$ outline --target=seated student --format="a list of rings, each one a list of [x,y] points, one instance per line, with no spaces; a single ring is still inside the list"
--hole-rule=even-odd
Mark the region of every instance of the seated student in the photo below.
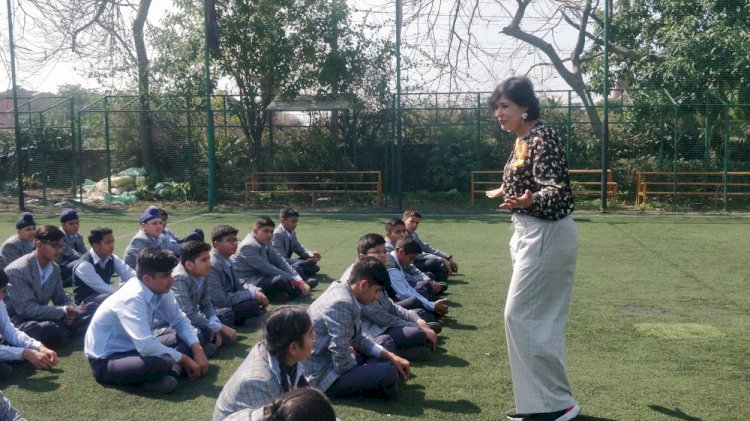
[[[432,301],[436,300],[436,296],[446,291],[448,286],[447,283],[435,281],[433,273],[424,273],[412,264],[404,268],[404,274],[407,281],[419,293]],[[385,221],[386,234],[385,235],[387,240],[385,247],[386,251],[390,253],[395,250],[395,244],[400,240],[406,237],[406,231],[404,222],[398,218],[391,218]]]
[[[222,420],[229,415],[243,409],[255,409],[271,403],[288,391],[308,386],[302,361],[310,356],[314,339],[311,319],[304,308],[300,306],[283,305],[275,308],[269,313],[262,329],[260,342],[255,345],[242,363],[224,386],[216,402],[213,414],[213,421]]]
[[[445,282],[447,278],[458,270],[458,265],[452,256],[441,251],[422,241],[416,231],[417,231],[421,218],[421,214],[416,210],[406,210],[403,214],[403,219],[407,232],[407,236],[415,240],[420,247],[422,251],[413,264],[424,272],[432,272],[435,276],[436,280],[440,282]]]
[[[321,260],[321,255],[318,251],[309,250],[302,246],[298,240],[295,231],[299,221],[299,212],[295,209],[290,207],[280,210],[280,224],[275,230],[273,235],[272,244],[274,248],[300,275],[303,279],[307,279],[319,272],[320,268],[317,263]],[[297,254],[300,258],[292,258],[293,253]]]
[[[5,269],[10,281],[6,289],[6,301],[8,312],[14,325],[30,336],[53,348],[57,347],[67,342],[71,335],[83,332],[88,324],[91,312],[96,308],[96,304],[90,303],[77,307],[63,289],[59,266],[56,262],[60,257],[65,235],[57,226],[46,225],[37,229],[35,236],[35,251],[16,260]],[[51,300],[55,306],[49,305]]]
[[[410,362],[393,353],[394,347],[392,339],[380,341],[383,345],[377,343],[361,329],[361,307],[369,304],[377,299],[381,291],[389,285],[388,273],[383,264],[375,258],[368,258],[355,263],[347,283],[335,282],[317,299],[309,306],[308,311],[312,319],[315,338],[312,354],[304,364],[311,375],[307,378],[311,385],[333,397],[372,395],[386,399],[396,395],[400,374],[405,380],[410,374]]]
[[[224,421],[244,421],[248,420],[259,421],[337,421],[334,409],[331,403],[323,393],[316,389],[307,387],[291,390],[272,403],[258,409],[245,409],[234,413],[224,419]]]
[[[273,232],[275,224],[270,218],[262,216],[257,218],[254,224],[252,233],[248,234],[240,244],[238,250],[230,259],[238,278],[257,286],[268,296],[275,301],[282,302],[301,295],[309,295],[312,288],[317,285],[317,281],[311,279],[306,282],[292,267],[286,260],[271,247]]]
[[[434,348],[437,342],[437,335],[434,329],[441,330],[437,322],[429,323],[420,317],[418,313],[412,310],[408,310],[393,302],[383,290],[372,304],[362,306],[362,331],[374,338],[384,334],[393,339],[397,355],[410,360],[425,360],[430,358],[430,348]],[[386,263],[385,239],[379,234],[370,233],[360,238],[357,247],[358,260],[365,260],[368,256],[377,258],[382,263]],[[350,275],[353,263],[346,270],[338,282],[346,282]]]
[[[112,278],[116,273],[120,278],[120,284],[123,284],[132,278],[136,278],[136,272],[122,260],[118,256],[114,255],[115,241],[112,229],[105,227],[98,227],[91,230],[87,240],[91,247],[89,251],[83,254],[81,258],[69,265],[73,274],[73,286],[74,300],[78,304],[93,302],[99,305],[117,289],[112,286]]]
[[[60,218],[61,224],[61,228],[65,234],[64,246],[62,251],[62,255],[59,264],[64,287],[72,286],[73,281],[72,274],[69,264],[79,259],[86,252],[86,248],[83,242],[83,236],[79,234],[80,224],[79,218],[77,212],[73,209],[68,208],[63,210]]]
[[[190,240],[199,241],[205,241],[203,230],[197,227],[186,236],[182,238],[177,237],[167,226],[168,222],[168,213],[164,208],[159,207],[159,212],[162,220],[164,224],[163,233],[167,240],[173,243],[181,244],[182,243]]]
[[[8,380],[13,370],[12,366],[7,363],[26,360],[38,369],[50,369],[57,365],[58,361],[58,357],[55,351],[49,349],[40,342],[30,337],[16,328],[11,322],[7,312],[6,306],[3,300],[6,286],[8,285],[9,279],[5,272],[0,268],[0,381]]]
[[[204,342],[213,344],[217,350],[223,344],[235,341],[237,333],[234,329],[222,323],[216,315],[210,299],[206,277],[211,270],[210,255],[211,246],[201,241],[187,241],[182,244],[180,258],[181,264],[176,267],[172,273],[174,280],[171,290],[180,308],[185,314],[193,325],[203,336]],[[233,315],[227,316],[233,319]],[[213,348],[209,354],[213,354]]]
[[[388,270],[392,290],[396,297],[394,299],[406,308],[422,308],[438,317],[442,316],[448,313],[447,299],[440,299],[432,301],[420,294],[406,281],[403,268],[413,263],[414,259],[422,252],[419,246],[412,238],[405,238],[400,240],[396,244],[396,249],[387,256],[386,266]],[[413,304],[407,304],[401,301],[411,298],[416,298],[416,302],[412,301]]]
[[[206,374],[209,366],[207,358],[189,320],[180,309],[170,291],[173,280],[171,273],[179,261],[171,251],[157,248],[145,248],[137,259],[137,278],[129,281],[104,301],[94,316],[85,336],[84,351],[95,379],[101,383],[127,385],[141,385],[147,390],[159,393],[170,393],[177,385],[183,368],[190,379],[194,380]],[[155,316],[169,323],[170,327],[155,337],[152,328]]]
[[[210,254],[211,268],[207,278],[209,294],[217,315],[223,324],[229,325],[233,324],[240,325],[244,323],[245,319],[259,316],[264,314],[269,302],[265,294],[254,285],[241,282],[236,276],[229,258],[238,250],[237,229],[228,225],[217,225],[212,232],[212,242],[213,248]]]
[[[21,216],[16,222],[16,234],[8,238],[0,247],[0,269],[4,269],[11,263],[22,256],[34,251],[35,243],[34,239],[36,231],[36,224],[31,213],[25,212]]]
[[[135,269],[137,256],[145,247],[154,247],[167,249],[177,254],[180,252],[180,243],[172,241],[164,235],[164,221],[161,216],[161,209],[156,206],[150,206],[140,215],[140,220],[141,228],[132,239],[126,249],[124,260],[131,268]],[[202,232],[194,230],[185,240],[198,240],[203,241]]]

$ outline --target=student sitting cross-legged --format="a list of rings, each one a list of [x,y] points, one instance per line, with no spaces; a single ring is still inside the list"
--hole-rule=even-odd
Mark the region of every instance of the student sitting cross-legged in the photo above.
[[[414,289],[429,300],[434,301],[438,295],[446,291],[448,287],[447,283],[443,282],[438,282],[434,280],[435,276],[430,272],[423,272],[413,264],[403,268],[404,274],[407,281]],[[386,251],[391,252],[395,250],[396,243],[407,236],[404,221],[398,218],[389,218],[385,223]]]
[[[388,254],[386,264],[390,278],[391,286],[391,291],[398,303],[406,308],[413,309],[423,309],[437,317],[443,316],[448,313],[448,309],[447,300],[443,298],[433,301],[417,292],[407,281],[404,272],[404,268],[412,264],[414,260],[421,252],[420,246],[412,239],[407,237],[397,241],[395,250]]]
[[[115,241],[112,229],[105,227],[98,227],[91,230],[88,236],[88,241],[91,247],[89,251],[84,254],[76,261],[69,264],[73,274],[73,284],[74,300],[78,304],[93,302],[99,305],[117,289],[112,284],[112,278],[116,273],[120,278],[120,283],[123,284],[132,278],[136,278],[136,272],[114,253]]]
[[[334,397],[373,395],[380,398],[390,398],[396,394],[399,382],[399,375],[405,379],[410,375],[410,362],[394,354],[394,344],[392,338],[379,338],[377,343],[361,329],[361,307],[372,303],[389,284],[388,274],[384,265],[374,257],[355,262],[347,283],[335,282],[317,299],[309,306],[308,311],[312,319],[315,338],[312,354],[305,364],[310,374],[308,380],[311,385]]]
[[[207,354],[211,354],[222,345],[236,340],[236,330],[222,323],[217,316],[211,301],[206,278],[211,269],[210,254],[211,246],[204,242],[191,240],[182,244],[180,257],[181,263],[172,272],[174,283],[171,289],[180,308],[189,319],[193,326],[203,335],[203,339],[206,344],[206,349],[212,350]],[[226,318],[234,318],[230,311]],[[212,348],[208,343],[213,344]]]
[[[35,251],[23,256],[12,263],[5,269],[10,281],[6,289],[6,301],[8,312],[14,325],[30,336],[55,349],[69,340],[71,336],[85,331],[96,304],[91,302],[77,307],[73,300],[63,289],[59,266],[56,262],[60,258],[65,234],[56,226],[46,225],[37,229],[35,236]]]
[[[57,365],[58,361],[58,357],[55,351],[47,348],[40,342],[30,337],[16,328],[10,321],[4,301],[3,301],[5,289],[9,281],[8,277],[4,271],[0,268],[0,381],[7,380],[14,369],[8,364],[26,360],[38,369],[50,369]]]
[[[256,219],[252,231],[240,244],[237,252],[232,256],[230,260],[238,277],[257,286],[270,298],[275,301],[282,302],[301,295],[309,295],[312,288],[317,285],[317,281],[308,283],[302,278],[282,256],[275,251],[271,244],[275,225],[269,217],[261,216]]]
[[[62,211],[60,219],[61,223],[60,229],[65,233],[64,245],[59,264],[64,287],[70,287],[73,283],[72,272],[69,264],[78,260],[86,251],[82,236],[79,232],[80,226],[79,216],[74,209],[67,208]]]
[[[131,240],[125,251],[124,260],[131,268],[135,269],[137,258],[141,251],[148,247],[153,247],[167,249],[179,255],[180,244],[169,239],[164,233],[164,221],[162,218],[161,209],[156,206],[150,206],[140,214],[140,229]]]
[[[0,247],[0,270],[5,268],[18,258],[34,251],[35,245],[36,224],[33,218],[33,214],[25,211],[16,222],[16,234],[9,237]]]
[[[405,210],[402,217],[405,224],[407,236],[417,242],[422,250],[415,260],[413,264],[418,268],[424,272],[429,272],[433,273],[438,281],[443,282],[458,270],[458,265],[453,256],[443,252],[423,241],[419,236],[417,232],[422,216],[417,210]]]
[[[93,318],[85,337],[84,351],[96,380],[101,383],[127,385],[142,385],[145,389],[159,393],[169,393],[177,386],[179,377],[184,369],[190,379],[194,380],[206,374],[208,367],[208,360],[192,327],[190,321],[180,309],[170,290],[173,282],[172,271],[179,262],[178,258],[170,251],[157,248],[145,248],[139,256],[137,263],[137,278],[129,281],[102,303]],[[162,331],[161,335],[155,336],[152,328],[155,316],[169,324],[170,328]]]
[[[286,260],[303,278],[309,282],[309,278],[319,272],[320,268],[317,263],[319,262],[322,256],[319,252],[306,249],[298,240],[295,231],[299,221],[299,212],[295,209],[290,207],[280,210],[280,224],[274,231],[272,243],[275,250],[286,259]],[[293,258],[293,254],[297,254],[300,258]]]
[[[257,287],[249,283],[243,283],[238,279],[229,258],[238,250],[237,229],[229,225],[222,225],[215,226],[212,232],[212,242],[213,248],[210,254],[211,268],[207,278],[209,293],[217,315],[223,324],[230,325],[243,325],[246,319],[259,316],[265,314],[265,310],[269,303],[265,294]]]
[[[230,414],[245,409],[253,410],[273,402],[284,393],[294,389],[308,386],[304,366],[300,362],[310,356],[314,339],[311,319],[304,308],[300,306],[283,305],[275,308],[269,313],[262,329],[260,342],[253,347],[248,355],[224,386],[216,402],[213,414],[213,421],[222,420]]]
[[[419,361],[429,359],[431,353],[429,348],[434,348],[437,342],[437,333],[440,329],[439,323],[435,322],[429,323],[420,317],[420,313],[414,310],[408,310],[395,303],[382,291],[376,300],[369,304],[362,306],[362,330],[372,337],[389,337],[393,339],[397,355],[407,359]],[[369,233],[360,238],[357,247],[358,261],[372,256],[384,263],[386,259],[385,244],[384,238],[380,234]],[[339,282],[347,282],[354,264],[346,269]]]

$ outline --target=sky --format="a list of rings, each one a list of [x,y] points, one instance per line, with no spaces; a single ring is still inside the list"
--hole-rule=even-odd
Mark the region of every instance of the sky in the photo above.
[[[449,28],[453,27],[462,39],[470,39],[466,29],[468,17],[454,22],[448,5],[453,6],[453,1],[433,3],[443,5],[443,10],[435,8],[416,10],[415,5],[420,2],[404,0],[404,25],[402,31],[402,55],[405,68],[410,61],[423,63],[402,73],[402,85],[405,90],[414,89],[437,91],[490,91],[500,81],[506,77],[528,72],[538,89],[568,89],[567,85],[547,66],[539,66],[544,59],[517,41],[501,34],[501,29],[510,20],[508,12],[496,0],[479,0],[482,5],[472,24],[473,42],[492,55],[467,55],[465,50],[451,52],[453,60],[458,62],[460,71],[464,76],[458,84],[435,70],[446,63],[445,56],[451,45],[455,46],[458,38],[449,39]],[[32,71],[22,59],[27,52],[22,47],[17,50],[17,78],[19,86],[30,90],[54,93],[61,84],[78,84],[90,88],[97,88],[97,83],[82,76],[82,63],[57,60],[49,62],[43,68]],[[383,25],[378,35],[395,39],[395,1],[369,0],[349,0],[349,5],[353,13],[353,20]],[[552,11],[545,9],[545,2],[541,1],[531,5],[524,29],[533,29],[557,46],[561,51],[569,51],[575,39],[575,33],[554,29],[555,20],[551,22],[543,17],[550,15]],[[6,2],[2,2],[0,29],[1,66],[5,69],[0,72],[0,91],[11,89]],[[161,0],[152,3],[149,13],[149,21],[156,26],[171,6],[171,1]],[[22,46],[28,35],[16,33],[16,42]],[[20,26],[18,21],[15,25],[17,33]]]

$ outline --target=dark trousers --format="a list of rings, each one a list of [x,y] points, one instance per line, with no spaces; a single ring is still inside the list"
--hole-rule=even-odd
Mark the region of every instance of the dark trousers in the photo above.
[[[438,282],[445,282],[447,279],[447,273],[441,258],[431,255],[419,254],[413,263],[415,266],[423,272],[431,272]]]
[[[98,382],[110,384],[129,385],[138,385],[148,381],[158,380],[168,373],[175,363],[169,356],[142,356],[135,350],[112,354],[107,357],[96,359],[92,358],[88,359],[93,375]],[[162,334],[156,337],[158,341],[165,345],[176,349],[183,354],[192,355],[190,349],[185,342],[180,339],[175,330],[167,327]]]
[[[398,390],[399,374],[391,362],[357,353],[357,359],[358,365],[340,376],[326,391],[327,395],[333,397],[373,396],[383,398],[392,398]],[[391,352],[395,351],[395,345],[392,338],[385,335],[377,336],[375,341]]]
[[[427,346],[427,337],[423,330],[416,326],[402,326],[398,327],[392,327],[385,331],[384,334],[392,338],[396,349],[397,350],[401,349],[414,348],[422,346]]]
[[[316,274],[320,271],[320,267],[314,261],[307,262],[301,259],[296,260],[292,261],[291,265],[304,280],[306,280]]]
[[[112,294],[109,293],[103,293],[96,295],[98,294],[91,295],[87,297],[82,300],[82,304],[93,303],[94,303],[98,306],[107,298]]]
[[[406,309],[413,310],[417,313],[418,317],[422,319],[427,322],[437,322],[437,317],[431,310],[425,309],[421,301],[420,301],[415,297],[409,297],[409,298],[395,302],[398,305]]]
[[[430,301],[435,301],[436,297],[435,293],[433,291],[433,285],[432,287],[434,281],[430,280],[423,280],[417,282],[414,288],[419,294],[423,296]]]
[[[271,299],[278,301],[284,301],[299,296],[300,294],[299,290],[292,285],[289,281],[284,279],[281,275],[271,276],[273,275],[265,275],[256,285]]]
[[[261,308],[259,303],[254,299],[249,299],[237,303],[231,306],[231,308],[225,307],[215,309],[216,315],[220,319],[221,323],[230,326],[244,323],[245,319],[259,316],[265,313],[265,310]]]
[[[54,321],[46,320],[42,321],[30,320],[16,324],[17,328],[25,333],[29,336],[41,342],[49,348],[54,349],[58,348],[68,342],[72,336],[84,333],[87,328],[92,316],[98,306],[92,302],[87,305],[87,315],[76,317],[71,325],[66,325],[61,321]]]

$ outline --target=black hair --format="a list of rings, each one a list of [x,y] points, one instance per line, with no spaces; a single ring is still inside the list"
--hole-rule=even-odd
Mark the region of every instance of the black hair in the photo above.
[[[323,393],[316,389],[311,387],[302,387],[290,391],[286,393],[272,403],[263,407],[263,415],[262,419],[265,421],[335,421],[337,420],[333,406],[329,400]]]
[[[179,264],[179,260],[175,254],[170,250],[154,247],[149,247],[142,250],[138,256],[136,268],[137,277],[142,281],[146,274],[155,277],[159,273],[171,273],[174,268]]]
[[[292,217],[299,217],[299,213],[295,208],[291,207],[287,207],[280,210],[280,214],[279,212],[280,219],[286,219]]]
[[[88,241],[90,245],[97,243],[101,243],[106,235],[113,234],[113,230],[110,228],[105,226],[101,226],[95,228],[91,230],[88,237]]]
[[[58,241],[65,238],[65,234],[59,227],[51,225],[45,225],[36,229],[35,238],[37,241],[54,242]]]
[[[293,343],[303,344],[304,336],[312,327],[312,322],[310,317],[306,310],[301,306],[291,305],[283,305],[274,308],[267,316],[263,327],[261,331],[261,340],[269,353],[281,361],[286,355],[289,345]]]
[[[0,269],[0,288],[3,288],[7,286],[9,282],[9,278],[6,273],[3,269]]]
[[[498,109],[500,99],[504,96],[519,106],[527,108],[527,115],[526,120],[535,120],[539,118],[540,114],[540,107],[539,102],[535,94],[532,82],[527,77],[512,77],[507,79],[497,86],[491,96],[489,101],[490,107],[494,110]]]
[[[169,216],[168,212],[164,209],[160,207],[158,209],[159,211],[160,217],[165,223],[168,219],[168,215]]]
[[[402,219],[405,220],[413,216],[421,219],[422,215],[415,209],[408,209],[404,211],[402,215]]]
[[[212,242],[219,241],[223,241],[224,237],[231,235],[237,235],[239,231],[232,226],[225,224],[221,224],[214,227],[211,234]]]
[[[354,284],[362,280],[366,280],[371,285],[375,284],[380,286],[384,289],[388,289],[390,286],[390,278],[387,269],[381,261],[373,257],[367,257],[357,261],[353,266],[350,277],[348,281],[350,285]]]
[[[206,252],[210,252],[212,246],[202,241],[190,240],[182,244],[180,248],[180,261],[184,266],[187,261],[194,262],[202,253]]]
[[[254,229],[259,229],[267,227],[275,227],[275,223],[274,222],[270,217],[264,216],[260,216],[258,217],[257,217],[254,223]]]
[[[403,220],[399,218],[390,218],[385,221],[385,226],[386,232],[390,233],[398,226],[405,226],[405,224]]]
[[[358,242],[357,247],[357,253],[365,255],[371,249],[379,245],[384,245],[386,242],[383,236],[379,234],[373,233],[368,233],[361,237]]]
[[[395,249],[403,249],[405,253],[409,255],[412,254],[420,254],[422,251],[422,249],[418,242],[410,237],[406,237],[396,242]]]

